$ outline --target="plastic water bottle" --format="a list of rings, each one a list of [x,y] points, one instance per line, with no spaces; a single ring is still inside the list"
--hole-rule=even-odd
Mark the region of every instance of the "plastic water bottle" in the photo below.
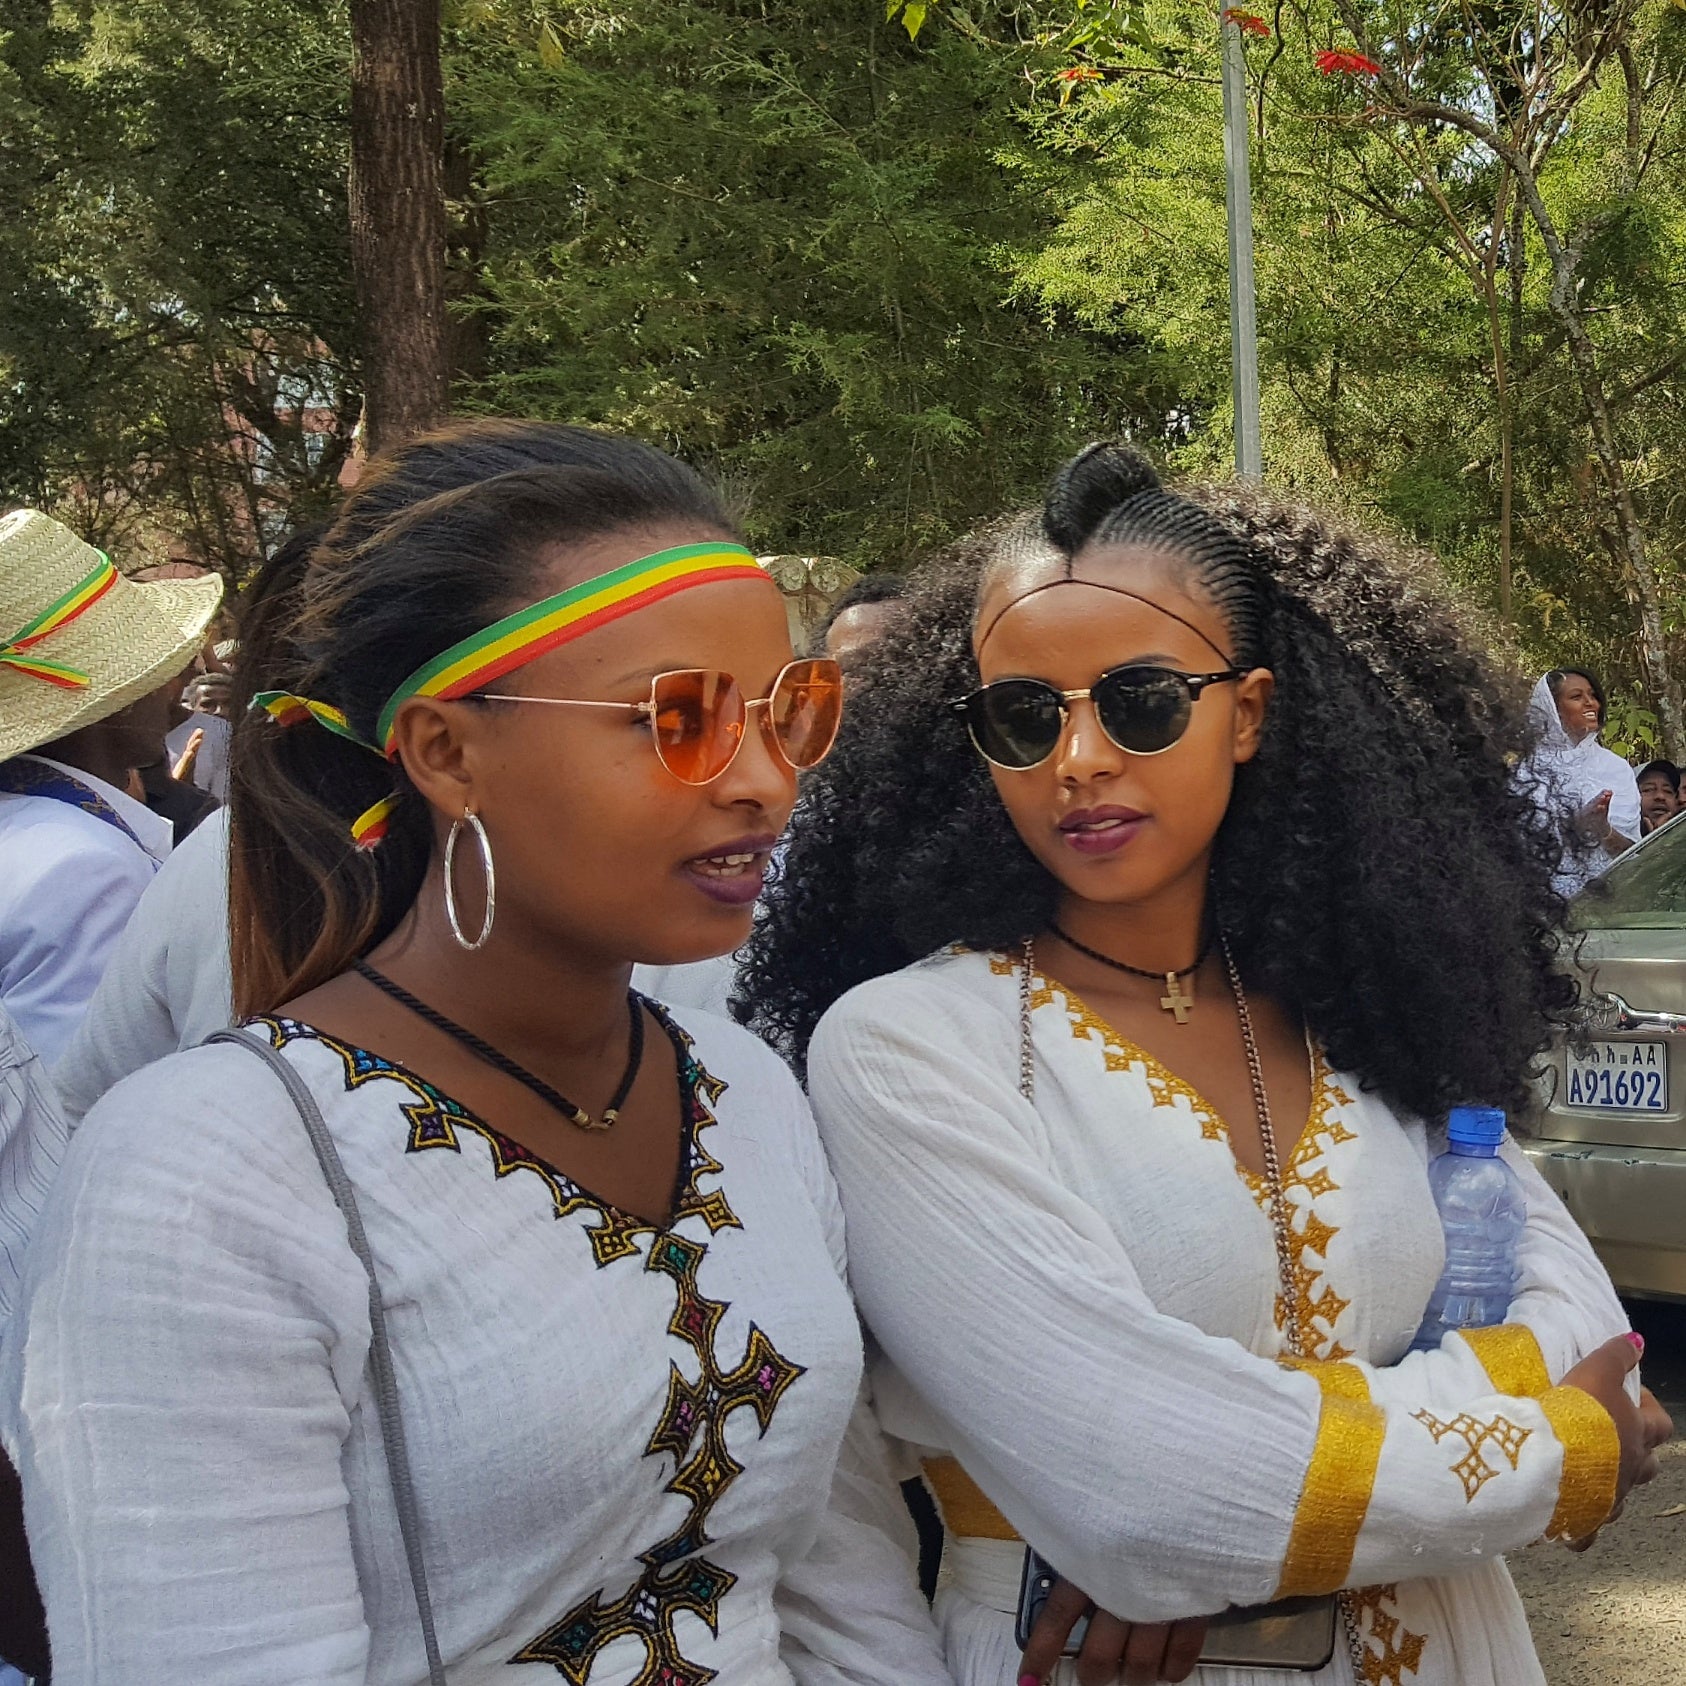
[[[1435,1350],[1450,1330],[1502,1324],[1509,1309],[1517,1278],[1517,1249],[1526,1224],[1527,1202],[1519,1177],[1498,1152],[1505,1133],[1505,1113],[1491,1108],[1453,1108],[1448,1119],[1448,1149],[1428,1167],[1431,1191],[1442,1222],[1446,1245],[1446,1264],[1411,1350]]]

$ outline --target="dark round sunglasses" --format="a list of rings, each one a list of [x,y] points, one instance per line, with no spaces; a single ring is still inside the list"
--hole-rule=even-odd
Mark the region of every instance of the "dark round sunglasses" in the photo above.
[[[1207,687],[1241,679],[1247,670],[1233,669],[1207,674],[1190,674],[1158,665],[1136,664],[1109,669],[1087,689],[1063,691],[1040,679],[1018,678],[998,680],[949,705],[963,718],[975,748],[994,765],[1013,770],[1026,770],[1046,760],[1058,747],[1073,701],[1090,698],[1102,729],[1113,744],[1126,753],[1147,756],[1166,752],[1184,737],[1195,701]]]

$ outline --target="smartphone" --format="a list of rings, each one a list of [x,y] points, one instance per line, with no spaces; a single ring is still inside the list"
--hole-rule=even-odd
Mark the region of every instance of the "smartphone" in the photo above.
[[[1338,1604],[1333,1596],[1286,1599],[1262,1606],[1233,1608],[1211,1618],[1199,1662],[1207,1664],[1312,1673],[1327,1666],[1334,1656],[1338,1629]],[[1030,1548],[1026,1549],[1014,1638],[1022,1651],[1058,1578],[1058,1571]],[[1087,1616],[1074,1625],[1063,1652],[1067,1657],[1079,1654],[1089,1625]]]

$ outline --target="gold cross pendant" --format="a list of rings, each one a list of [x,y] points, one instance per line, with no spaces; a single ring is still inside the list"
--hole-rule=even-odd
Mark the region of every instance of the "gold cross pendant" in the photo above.
[[[1178,1025],[1186,1025],[1189,1021],[1189,1010],[1195,1002],[1192,993],[1184,993],[1182,981],[1175,972],[1166,973],[1167,994],[1161,998],[1160,1005],[1162,1009],[1173,1014]]]

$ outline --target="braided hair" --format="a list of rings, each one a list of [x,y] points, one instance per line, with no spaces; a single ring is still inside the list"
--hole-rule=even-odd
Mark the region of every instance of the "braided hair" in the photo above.
[[[1551,887],[1558,841],[1513,780],[1510,768],[1530,744],[1523,692],[1482,658],[1424,564],[1251,486],[1166,487],[1133,449],[1092,445],[1055,475],[1041,512],[996,523],[935,558],[916,576],[898,622],[865,658],[836,749],[806,785],[790,850],[747,953],[736,1010],[800,1066],[817,1020],[848,988],[952,944],[1007,949],[1048,925],[1060,888],[1020,840],[960,720],[944,705],[980,683],[972,647],[979,600],[1000,568],[1044,557],[1070,569],[1080,555],[1122,545],[1154,551],[1183,588],[1212,604],[1225,620],[1238,666],[1269,666],[1277,681],[1256,758],[1241,767],[1214,849],[1211,901],[1247,982],[1302,1018],[1333,1064],[1399,1107],[1431,1118],[1462,1102],[1521,1108],[1531,1060],[1573,1005],[1574,988],[1555,965],[1564,906]]]

